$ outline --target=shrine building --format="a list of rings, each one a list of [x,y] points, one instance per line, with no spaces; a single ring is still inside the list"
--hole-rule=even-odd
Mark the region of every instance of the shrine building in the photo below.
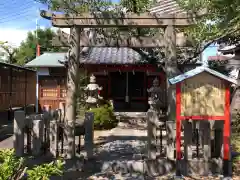
[[[143,60],[139,54],[130,48],[93,47],[86,56],[81,56],[80,63],[80,67],[84,71],[86,70],[88,75],[95,74],[98,85],[102,87],[100,94],[105,100],[113,100],[114,110],[119,112],[123,111],[142,112],[147,111],[148,107],[148,96],[147,89],[151,87],[154,79],[157,78],[161,87],[165,90],[166,84],[166,78],[163,70],[155,65],[148,64]],[[49,106],[52,108],[58,108],[60,102],[65,102],[66,90],[67,69],[62,62],[66,61],[66,53],[56,53],[46,52],[24,65],[27,67],[36,68],[38,73],[37,94],[39,107],[37,108],[40,110],[45,106]],[[196,64],[184,65],[184,69],[191,69],[199,65],[199,63]],[[166,95],[164,92],[161,97],[166,105]]]

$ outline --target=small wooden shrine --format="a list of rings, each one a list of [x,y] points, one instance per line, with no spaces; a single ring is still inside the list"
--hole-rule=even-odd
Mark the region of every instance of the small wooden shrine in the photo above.
[[[181,127],[184,121],[197,121],[199,122],[204,121],[210,124],[210,129],[213,127],[214,122],[219,121],[223,121],[223,147],[223,175],[229,175],[229,161],[231,157],[230,152],[230,133],[231,129],[230,122],[230,84],[237,84],[237,81],[226,76],[220,73],[206,67],[199,67],[193,70],[192,70],[173,78],[169,80],[171,84],[176,84],[176,155],[177,161],[187,160],[187,157],[183,158],[181,150]],[[203,153],[208,169],[210,168],[209,164],[211,157],[211,142],[208,140],[211,139],[210,131],[209,130],[207,136],[206,131],[203,134],[204,137],[208,137],[204,143]],[[184,136],[187,136],[188,130],[184,128]],[[186,153],[184,152],[186,157]]]

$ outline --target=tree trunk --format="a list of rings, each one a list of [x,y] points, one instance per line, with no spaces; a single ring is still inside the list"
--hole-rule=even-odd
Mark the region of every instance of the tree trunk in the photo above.
[[[167,116],[168,116],[167,120],[170,121],[175,121],[176,111],[176,89],[174,85],[170,85],[169,80],[170,79],[179,74],[179,71],[177,65],[177,60],[176,41],[176,35],[175,28],[172,26],[168,26],[166,27],[164,37],[166,45],[165,48],[166,59],[165,66],[165,71],[167,79],[167,101],[168,105]]]
[[[76,114],[76,93],[78,85],[78,81],[79,67],[80,61],[79,63],[80,57],[80,32],[81,32],[80,28],[74,27],[71,29],[70,36],[70,48],[68,60],[67,81],[67,91],[66,102],[66,106],[65,123],[66,121],[65,132],[66,132],[64,136],[66,137],[65,142],[68,142],[67,151],[67,157],[72,159],[75,155],[75,136],[74,129],[75,131]]]

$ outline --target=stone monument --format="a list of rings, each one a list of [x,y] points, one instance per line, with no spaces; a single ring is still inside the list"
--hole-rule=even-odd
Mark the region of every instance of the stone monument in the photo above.
[[[147,90],[147,91],[149,94],[148,102],[150,106],[150,111],[155,111],[159,114],[158,115],[162,114],[161,109],[162,104],[163,106],[163,101],[161,100],[161,96],[162,90],[159,84],[159,79],[158,81],[157,77],[153,80],[153,84],[152,87]]]
[[[162,113],[160,109],[162,103],[160,99],[162,90],[161,91],[161,87],[159,85],[159,81],[156,77],[153,82],[153,86],[151,88],[147,90],[149,94],[148,104],[149,102],[150,107],[147,113],[147,126],[148,132],[147,130],[148,136],[148,158],[152,160],[156,159],[157,147],[156,143],[157,135],[157,130],[162,124],[163,126],[163,122],[160,121],[160,116]]]

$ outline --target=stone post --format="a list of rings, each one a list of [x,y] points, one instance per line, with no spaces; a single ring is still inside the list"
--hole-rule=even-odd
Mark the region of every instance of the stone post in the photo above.
[[[24,134],[25,118],[25,112],[23,111],[15,111],[14,114],[14,127],[13,142],[13,146],[15,150],[15,152],[17,157],[22,157],[24,154]]]
[[[203,157],[204,161],[203,168],[204,175],[208,175],[209,173],[209,167],[210,169],[209,162],[211,161],[209,161],[211,157],[211,134],[210,134],[211,132],[210,125],[209,121],[200,121],[200,129],[203,133],[202,134],[203,138],[202,136],[203,142],[202,140],[203,148]]]
[[[184,129],[184,159],[187,160],[191,160],[192,158],[192,146],[191,148],[192,144],[192,123],[188,121],[183,121]]]
[[[44,127],[44,123],[42,119],[38,119],[40,120],[33,120],[33,138],[32,142],[33,146],[32,149],[33,147],[32,151],[33,155],[37,155],[36,156],[41,154],[42,147],[43,143],[43,137]]]
[[[174,149],[176,134],[176,126],[174,121],[167,121],[166,124],[167,141],[167,145],[166,150],[167,154],[167,158],[171,160],[174,160],[174,156],[175,148]]]
[[[147,140],[148,144],[147,142],[148,152],[148,158],[151,160],[155,160],[156,158],[156,151],[157,149],[156,144],[157,128],[155,124],[156,121],[158,120],[157,113],[156,111],[148,111],[147,114]]]
[[[58,132],[57,123],[55,119],[54,121],[50,121],[49,137],[50,143],[49,141],[50,145],[50,151],[53,156],[56,157],[58,156]]]
[[[72,129],[74,128],[75,129],[75,123],[74,121],[67,121],[65,124],[65,133],[67,134],[63,135],[67,138],[62,137],[65,139],[63,140],[67,142],[67,147],[71,147],[72,148],[67,148],[67,150],[66,155],[67,159],[71,159],[74,158],[75,154],[75,130],[74,131]]]
[[[43,111],[43,115],[42,119],[43,117],[44,127],[44,143],[47,144],[45,145],[49,147],[50,145],[50,121],[51,119],[49,113],[45,111],[44,113]]]
[[[84,138],[85,147],[87,154],[87,158],[90,159],[93,157],[94,140],[94,129],[93,131],[94,125],[94,113],[90,112],[86,112],[85,115],[85,140]]]

